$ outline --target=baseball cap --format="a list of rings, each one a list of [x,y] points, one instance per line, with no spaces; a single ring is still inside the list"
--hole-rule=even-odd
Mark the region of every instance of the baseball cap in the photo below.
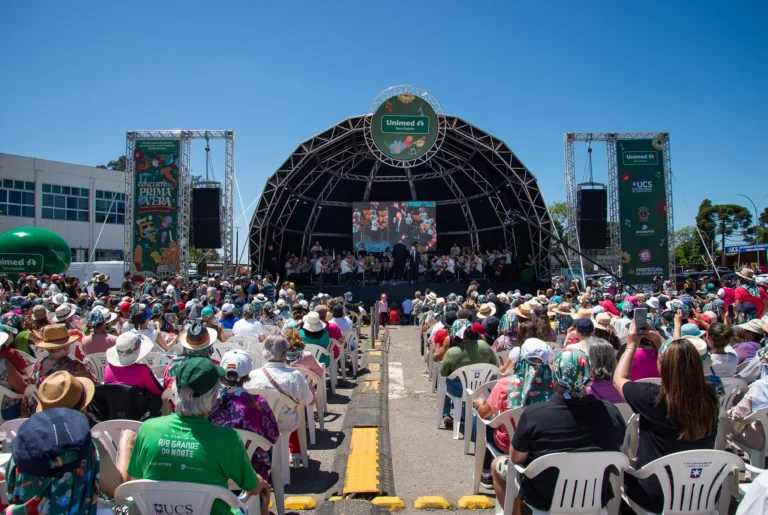
[[[586,335],[594,333],[595,328],[593,322],[589,319],[576,319],[574,322],[577,332],[582,335]]]
[[[223,314],[227,314],[233,312],[234,308],[234,305],[230,303],[226,303],[222,305],[221,310]]]
[[[211,391],[225,374],[224,368],[216,365],[209,359],[204,357],[198,357],[185,360],[178,368],[176,374],[176,384],[181,387],[185,387],[191,389],[193,393],[193,397],[198,397]]]
[[[129,302],[123,302],[119,305],[119,309],[122,313],[126,313],[129,312],[131,307],[131,303]]]
[[[229,376],[231,371],[237,374],[237,380],[249,375],[253,369],[253,360],[247,352],[239,349],[234,349],[227,352],[222,356],[221,363],[221,368],[223,368],[226,375]]]

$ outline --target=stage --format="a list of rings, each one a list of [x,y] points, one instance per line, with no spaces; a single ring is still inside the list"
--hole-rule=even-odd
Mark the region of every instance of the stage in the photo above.
[[[323,292],[335,297],[343,296],[347,292],[353,293],[353,302],[364,301],[366,309],[370,312],[370,308],[375,301],[379,300],[381,294],[386,293],[390,302],[396,302],[399,306],[407,298],[413,299],[415,291],[420,291],[423,299],[424,292],[428,289],[434,292],[440,297],[445,297],[451,293],[466,296],[466,292],[470,282],[437,283],[411,284],[407,282],[399,281],[370,285],[342,285],[326,286]],[[479,281],[478,291],[483,295],[490,287],[496,293],[512,291],[519,289],[523,294],[528,293],[535,294],[537,290],[550,287],[550,283],[542,282],[531,282],[513,281],[497,282]],[[313,285],[300,288],[308,300],[318,292],[317,286]]]

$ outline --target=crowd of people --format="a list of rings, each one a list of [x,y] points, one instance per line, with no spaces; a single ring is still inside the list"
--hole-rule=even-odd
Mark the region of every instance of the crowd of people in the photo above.
[[[670,282],[654,293],[631,292],[610,280],[580,292],[578,285],[562,286],[535,293],[479,291],[473,281],[465,295],[451,294],[441,299],[433,292],[417,293],[410,306],[418,321],[432,361],[439,364],[439,374],[446,378],[465,365],[482,364],[500,365],[501,377],[487,397],[473,401],[477,415],[487,420],[515,408],[524,408],[511,438],[503,425],[487,430],[487,441],[496,445],[501,458],[486,451],[480,484],[494,491],[503,505],[510,464],[526,466],[537,458],[557,452],[620,450],[625,438],[626,422],[617,406],[624,405],[640,416],[636,456],[631,466],[637,469],[659,458],[679,451],[715,448],[721,402],[726,394],[723,378],[741,378],[750,388],[728,411],[732,427],[727,436],[731,442],[755,449],[765,448],[765,437],[760,423],[746,424],[738,422],[768,405],[768,289],[756,281],[754,271],[744,268],[732,282],[702,284],[700,289],[674,290]],[[537,513],[549,511],[558,473],[553,469],[532,479],[524,478],[512,513],[518,513],[523,502]],[[653,513],[662,513],[664,498],[658,478],[638,479],[625,474],[626,492],[639,506]],[[451,412],[452,402],[448,396],[443,407],[443,423],[448,429],[459,422]],[[459,379],[445,379],[446,393],[461,398],[463,385]],[[602,505],[609,503],[612,491],[605,476]],[[465,425],[465,438],[478,430]],[[381,298],[380,309],[388,308],[387,298]],[[766,463],[752,463],[761,470]]]
[[[339,353],[339,343],[369,312],[348,293],[337,299],[320,293],[307,300],[289,280],[276,285],[270,274],[254,278],[216,276],[184,285],[180,277],[138,283],[127,274],[118,294],[100,287],[109,279],[97,272],[87,285],[62,276],[21,277],[15,283],[0,275],[0,385],[6,393],[1,405],[3,421],[27,418],[12,445],[12,458],[3,471],[8,487],[8,513],[95,513],[100,498],[111,498],[118,486],[132,479],[177,480],[227,487],[231,479],[247,496],[260,495],[268,506],[271,455],[259,448],[249,460],[236,429],[252,430],[272,443],[287,434],[292,466],[301,466],[298,429],[302,406],[314,404],[314,388],[303,371],[319,374]],[[729,411],[734,423],[729,439],[759,449],[766,444],[761,425],[737,423],[768,404],[768,294],[750,269],[743,269],[734,282],[676,291],[666,286],[655,293],[632,292],[610,281],[580,291],[577,284],[532,293],[481,291],[473,280],[467,290],[441,298],[428,290],[398,305],[382,294],[375,308],[379,324],[418,323],[444,378],[464,366],[479,363],[498,365],[502,355],[501,378],[486,399],[479,399],[474,407],[485,420],[509,409],[525,408],[512,436],[501,426],[485,435],[502,453],[499,459],[485,453],[481,482],[503,502],[510,463],[525,465],[539,457],[559,451],[619,450],[627,427],[616,405],[625,404],[640,415],[636,468],[659,457],[686,449],[714,448],[724,378],[737,377],[749,384],[749,390]],[[144,421],[138,433],[124,430],[114,462],[97,439],[91,439],[89,427],[114,417]],[[546,472],[533,480],[523,480],[519,501],[544,512],[549,509],[556,476]],[[639,480],[626,476],[626,489],[643,508],[661,512],[661,485],[654,478]],[[217,358],[213,349],[233,337],[245,336],[258,343],[262,367],[247,350],[232,349]],[[298,408],[273,413],[267,400],[255,391],[275,390],[294,400]],[[89,355],[104,353],[107,363],[101,376],[87,363]],[[442,408],[445,427],[460,423],[448,400]],[[145,361],[149,355],[162,355],[167,363],[159,372]],[[173,414],[161,416],[163,395],[171,391]],[[454,396],[461,395],[461,382],[449,378],[445,389]],[[307,345],[321,346],[330,353],[318,356],[303,349]],[[71,441],[52,438],[68,429]],[[228,507],[216,504],[212,513],[228,513]],[[610,488],[602,490],[608,503]]]
[[[301,466],[298,427],[305,408],[316,401],[310,373],[321,375],[358,321],[360,309],[349,294],[337,299],[321,293],[307,300],[288,281],[275,286],[270,275],[257,279],[215,277],[190,283],[187,290],[178,276],[162,282],[150,278],[138,284],[127,274],[118,295],[93,287],[109,279],[97,272],[87,285],[61,276],[22,277],[14,284],[5,276],[0,277],[0,383],[3,421],[26,418],[11,446],[12,458],[2,472],[8,486],[7,513],[96,513],[100,498],[112,499],[118,486],[132,479],[173,480],[227,487],[231,480],[248,496],[261,495],[264,514],[269,504],[271,453],[258,448],[250,459],[235,429],[250,430],[275,445],[280,435],[287,435],[291,466]],[[101,422],[118,418],[143,421],[140,431],[123,430],[116,461],[111,459],[99,440],[91,437],[90,428]],[[274,413],[259,391],[276,390],[297,404]],[[251,349],[233,348],[215,355],[216,346],[235,337],[248,337]],[[91,355],[105,356],[107,364],[100,372],[88,361]],[[308,343],[330,351],[320,357],[303,349]],[[167,393],[174,411],[168,416],[160,416]],[[146,359],[160,355],[164,364],[158,372]],[[229,507],[217,500],[212,513],[230,513]],[[55,438],[66,433],[70,438]]]

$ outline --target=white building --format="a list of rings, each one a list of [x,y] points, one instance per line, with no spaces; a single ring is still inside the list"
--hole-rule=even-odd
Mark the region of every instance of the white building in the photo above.
[[[124,229],[125,197],[124,172],[0,153],[0,233],[23,225],[45,228],[55,232],[66,240],[72,251],[72,261],[87,261],[122,260],[124,244]]]

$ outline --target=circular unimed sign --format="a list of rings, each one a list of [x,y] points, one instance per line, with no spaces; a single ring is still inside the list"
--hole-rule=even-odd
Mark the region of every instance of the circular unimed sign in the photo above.
[[[369,146],[380,160],[398,166],[409,166],[428,160],[438,148],[445,130],[441,122],[442,108],[433,96],[420,88],[409,86],[392,87],[379,94],[368,109],[373,111],[369,121],[368,140]]]

